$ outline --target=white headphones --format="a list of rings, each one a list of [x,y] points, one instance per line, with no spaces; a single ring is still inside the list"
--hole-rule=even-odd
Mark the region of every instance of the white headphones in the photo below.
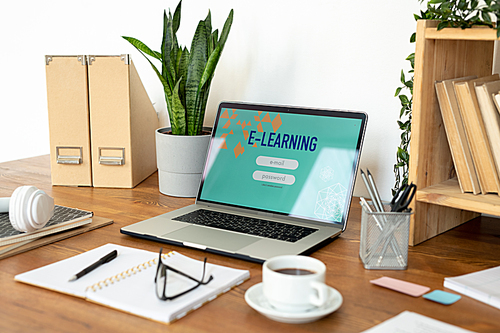
[[[16,189],[10,198],[0,198],[0,212],[9,212],[9,219],[14,229],[24,232],[30,232],[44,227],[51,217],[52,217],[54,209],[54,199],[41,190],[40,190],[33,186],[21,186]]]

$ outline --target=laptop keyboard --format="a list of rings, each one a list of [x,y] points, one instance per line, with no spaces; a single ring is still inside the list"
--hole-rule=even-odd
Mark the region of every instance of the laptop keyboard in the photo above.
[[[317,231],[317,229],[283,223],[276,222],[253,218],[230,214],[202,209],[174,218],[174,220],[226,230],[231,231],[284,241],[291,242],[295,242]]]

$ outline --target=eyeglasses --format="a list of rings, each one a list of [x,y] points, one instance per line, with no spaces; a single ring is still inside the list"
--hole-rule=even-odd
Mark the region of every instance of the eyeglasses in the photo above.
[[[205,275],[206,266],[206,262],[207,258],[205,257],[203,265],[203,270],[202,275],[200,280],[194,278],[189,275],[163,263],[161,255],[162,255],[162,247],[159,252],[159,259],[156,273],[154,282],[156,286],[156,294],[159,299],[164,300],[172,300],[179,297],[184,295],[202,285],[206,285],[213,280],[213,276],[211,274],[207,281],[203,282]],[[184,291],[172,296],[167,296],[167,270],[169,270],[197,283],[193,286]]]

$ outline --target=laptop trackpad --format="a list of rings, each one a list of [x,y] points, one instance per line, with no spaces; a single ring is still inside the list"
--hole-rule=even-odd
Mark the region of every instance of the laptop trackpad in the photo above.
[[[189,226],[161,236],[163,238],[174,240],[181,242],[188,242],[200,245],[203,245],[210,248],[236,252],[238,250],[261,239],[251,236],[243,235],[236,233],[221,231],[216,229],[194,226]]]

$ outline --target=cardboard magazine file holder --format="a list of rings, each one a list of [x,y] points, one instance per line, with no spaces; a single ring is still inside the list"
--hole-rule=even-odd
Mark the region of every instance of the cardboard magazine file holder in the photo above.
[[[86,118],[87,128],[77,127],[67,130],[66,125],[73,117],[77,108],[69,108],[54,111],[50,101],[53,97],[49,96],[49,116],[51,136],[51,161],[53,185],[73,185],[101,187],[115,187],[132,188],[157,170],[154,132],[158,127],[158,118],[129,55],[119,56],[87,56],[85,65],[86,85],[81,91],[81,86],[72,85],[64,81],[58,80],[59,95],[72,94],[80,98],[79,108],[84,104],[82,96],[86,96]],[[90,153],[85,156],[85,147],[76,143],[69,145],[62,140],[52,141],[52,132],[56,132],[55,136],[70,142],[73,137],[85,133]],[[75,174],[79,172],[79,168],[87,165],[90,169],[90,180],[85,183],[76,180]],[[54,60],[60,57],[54,57],[47,67],[47,82],[60,78],[52,76]],[[54,122],[58,126],[52,126],[52,117],[62,113],[67,117],[63,121],[58,117]],[[49,95],[54,89],[48,91]]]
[[[46,77],[48,110],[52,185],[60,185],[92,186],[92,176],[89,115],[87,67],[86,56],[46,56]]]
[[[157,170],[156,162],[155,131],[158,127],[158,118],[129,55],[121,56],[89,56],[88,64],[90,116],[92,151],[92,175],[94,187],[133,187]]]

